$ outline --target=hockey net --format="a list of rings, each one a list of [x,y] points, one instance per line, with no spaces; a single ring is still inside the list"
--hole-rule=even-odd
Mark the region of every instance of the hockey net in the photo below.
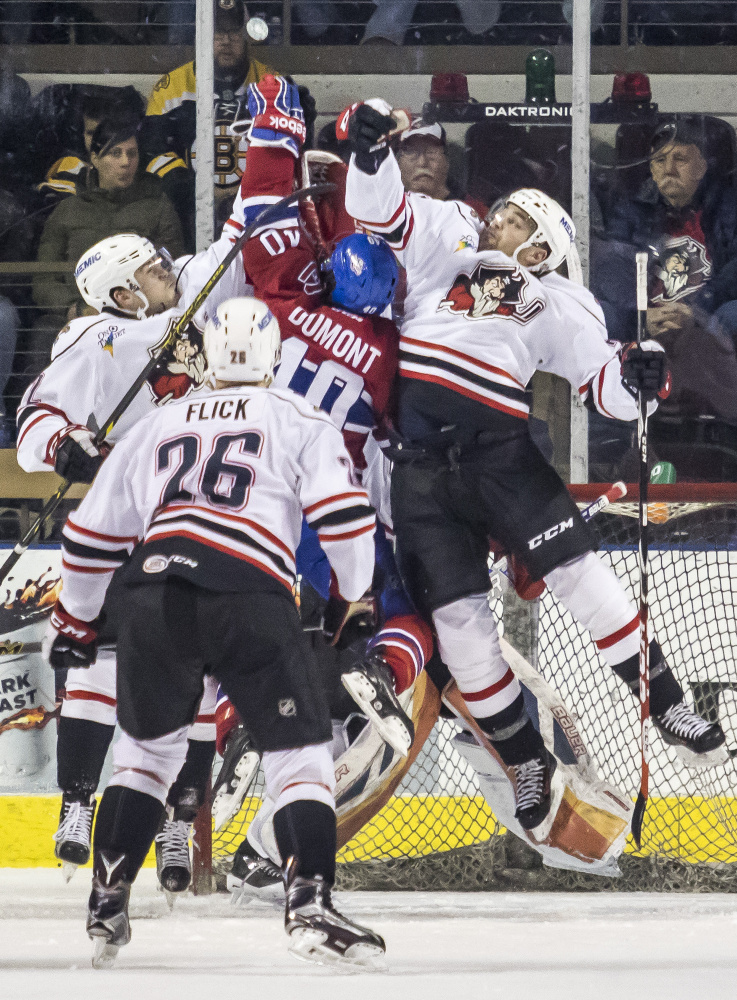
[[[700,771],[686,770],[656,732],[653,738],[650,798],[639,852],[630,838],[620,862],[621,878],[609,878],[543,867],[540,856],[502,828],[481,795],[473,771],[450,743],[458,728],[453,720],[441,718],[390,801],[339,853],[339,887],[382,889],[564,889],[737,891],[737,775],[734,762]],[[721,721],[730,747],[737,746],[737,628],[735,602],[737,587],[737,485],[688,485],[651,487],[649,560],[651,625],[692,706],[706,719]],[[558,692],[576,720],[602,777],[635,798],[640,783],[639,706],[607,667],[587,635],[547,591],[535,602],[524,602],[493,572],[490,602],[509,640]],[[637,553],[637,488],[632,486],[624,500],[613,503],[591,522],[599,537],[601,557],[610,563],[636,603],[639,583]],[[240,812],[226,828],[212,836],[212,865],[220,888],[233,855],[259,805],[262,786],[259,775]],[[596,499],[607,487],[591,484],[570,488],[580,505]]]

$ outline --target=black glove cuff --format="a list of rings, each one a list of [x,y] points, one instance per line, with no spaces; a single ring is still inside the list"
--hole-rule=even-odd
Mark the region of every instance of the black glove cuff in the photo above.
[[[356,164],[361,171],[366,174],[373,175],[377,173],[380,166],[389,155],[389,146],[370,152],[363,150],[356,150]]]
[[[92,483],[104,459],[102,455],[90,456],[69,434],[62,442],[56,452],[54,468],[58,475],[71,482],[78,482],[88,484]]]

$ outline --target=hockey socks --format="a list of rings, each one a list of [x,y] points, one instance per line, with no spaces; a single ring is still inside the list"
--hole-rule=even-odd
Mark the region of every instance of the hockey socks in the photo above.
[[[188,743],[187,754],[176,780],[172,785],[167,796],[167,805],[173,809],[175,819],[193,823],[199,809],[204,801],[208,782],[211,775],[216,746],[215,741],[203,741],[189,739]]]
[[[99,806],[94,834],[94,861],[95,875],[107,885],[122,880],[132,884],[144,862],[161,822],[165,808],[159,800],[137,790],[113,784],[106,789]]]
[[[390,667],[394,676],[395,693],[400,694],[409,688],[415,681],[432,655],[434,647],[432,632],[427,624],[415,614],[396,615],[389,619],[368,644],[369,650],[375,649]]]
[[[656,640],[651,640],[649,647],[650,706],[651,715],[656,716],[663,715],[667,710],[683,700],[683,692],[671,669],[665,661],[661,648]],[[611,668],[628,686],[635,697],[639,699],[639,651]]]
[[[285,868],[289,866],[291,876],[311,879],[320,876],[328,886],[334,885],[335,877],[337,842],[337,832],[335,812],[330,806],[316,800],[300,799],[289,803],[276,811],[273,820],[277,845]]]
[[[115,727],[106,725],[90,720],[74,718],[62,715],[59,720],[57,742],[57,783],[67,799],[81,801],[87,803],[97,789],[108,749],[112,740]]]
[[[507,766],[518,765],[544,754],[544,742],[540,734],[535,728],[526,711],[521,693],[510,706],[495,715],[485,718],[477,718],[478,725],[488,737],[494,748]]]

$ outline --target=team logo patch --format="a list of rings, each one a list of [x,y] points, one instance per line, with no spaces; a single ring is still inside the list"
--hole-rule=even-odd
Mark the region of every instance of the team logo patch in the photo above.
[[[650,299],[651,303],[658,304],[673,302],[693,293],[711,277],[712,269],[705,247],[688,235],[666,241],[660,252],[659,263],[651,286]]]
[[[98,335],[98,345],[112,357],[114,356],[114,342],[126,331],[116,325],[112,325]]]
[[[470,320],[484,319],[492,316],[510,319],[523,324],[528,323],[545,308],[542,298],[531,297],[529,280],[520,266],[514,265],[487,264],[480,262],[471,275],[460,273],[438,307],[438,311],[446,310],[463,316]]]
[[[278,711],[281,716],[288,717],[296,716],[297,712],[296,704],[293,698],[284,698],[279,700],[278,705]]]
[[[469,234],[462,237],[459,241],[454,251],[455,252],[459,252],[466,249],[476,250],[478,245],[478,237]]]
[[[185,331],[181,331],[173,342],[164,351],[148,380],[156,404],[161,405],[175,399],[180,399],[203,385],[207,368],[202,335],[194,326],[189,326]],[[171,325],[162,340],[148,351],[151,356],[157,353],[166,342],[171,332]]]

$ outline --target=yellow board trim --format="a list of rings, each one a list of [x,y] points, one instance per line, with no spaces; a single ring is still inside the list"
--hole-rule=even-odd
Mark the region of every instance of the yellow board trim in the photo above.
[[[395,797],[340,853],[339,860],[343,862],[425,854],[473,844],[501,831],[482,797],[415,796],[406,798]],[[692,862],[737,862],[737,798],[707,799],[702,797],[674,798],[649,800],[643,832],[643,854],[665,854]],[[57,826],[60,804],[60,796],[0,796],[0,868],[59,867],[53,854],[54,844],[52,838]],[[234,849],[246,831],[239,824],[255,812],[260,800],[246,800],[244,808],[225,834],[214,835],[215,845],[227,841]],[[151,851],[145,865],[154,866],[154,857]],[[625,850],[634,854],[631,838]]]

